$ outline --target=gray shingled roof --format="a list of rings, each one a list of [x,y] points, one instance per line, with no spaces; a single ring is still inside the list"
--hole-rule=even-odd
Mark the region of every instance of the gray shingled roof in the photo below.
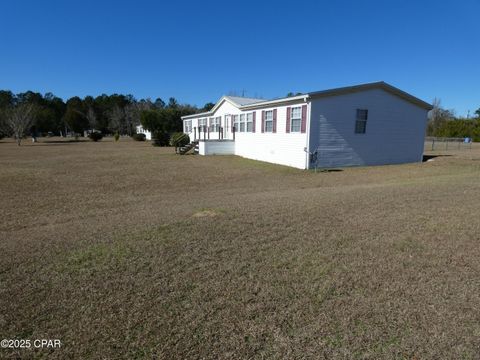
[[[260,102],[267,101],[264,99],[252,98],[233,96],[225,96],[225,98],[227,98],[233,102],[241,106],[247,105]]]
[[[282,102],[295,101],[302,97],[307,97],[314,98],[340,95],[377,88],[380,88],[416,105],[430,111],[432,109],[432,105],[416,97],[382,81],[378,82],[370,83],[318,91],[305,93],[297,96],[281,98],[270,100],[232,96],[225,96],[221,99],[227,99],[243,109],[255,109]],[[189,118],[201,116],[208,116],[213,112],[206,112],[204,113],[184,116],[181,118]],[[219,101],[216,106],[220,105]]]

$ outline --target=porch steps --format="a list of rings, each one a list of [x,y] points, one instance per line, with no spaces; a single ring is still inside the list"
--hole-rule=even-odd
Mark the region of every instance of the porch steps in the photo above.
[[[198,141],[192,141],[192,142],[178,149],[178,153],[181,155],[184,155],[192,151],[192,149],[194,154],[198,154]]]

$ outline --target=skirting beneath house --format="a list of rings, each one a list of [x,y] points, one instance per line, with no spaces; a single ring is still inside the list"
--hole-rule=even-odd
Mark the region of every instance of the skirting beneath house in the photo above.
[[[231,140],[199,140],[199,155],[231,155],[235,154],[235,141]]]

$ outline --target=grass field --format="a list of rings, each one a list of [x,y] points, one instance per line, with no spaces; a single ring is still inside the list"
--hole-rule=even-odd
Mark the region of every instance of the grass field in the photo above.
[[[323,173],[307,172],[234,157],[175,156],[172,149],[154,148],[150,144],[125,140],[115,143],[107,139],[100,142],[43,142],[19,147],[5,139],[0,142],[0,339],[61,339],[61,349],[0,349],[0,358],[148,358],[238,359],[243,358],[416,359],[479,358],[480,346],[480,148],[475,145],[471,151],[454,151],[425,163],[352,169]]]

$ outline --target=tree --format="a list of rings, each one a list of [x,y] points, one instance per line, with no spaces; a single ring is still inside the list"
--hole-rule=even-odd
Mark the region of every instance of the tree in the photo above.
[[[63,129],[64,127],[63,117],[65,113],[66,109],[66,104],[61,98],[57,97],[50,93],[46,93],[44,97],[42,108],[43,109],[37,118],[37,126],[39,130],[46,133],[48,132],[57,133]]]
[[[54,110],[47,106],[39,107],[36,118],[36,129],[39,133],[44,132],[52,131],[51,129],[58,129],[58,122],[57,117]]]
[[[8,128],[6,124],[5,118],[5,113],[7,109],[8,108],[14,105],[15,98],[14,94],[10,91],[6,91],[2,90],[0,92],[0,138],[2,138],[7,135],[9,135],[10,130]]]
[[[124,134],[126,129],[125,122],[125,114],[124,110],[117,105],[113,105],[115,106],[109,111],[108,111],[107,115],[109,119],[109,126],[110,130],[118,132],[122,134]]]
[[[476,110],[475,113],[477,118],[480,118],[480,108]]]
[[[158,109],[163,109],[165,107],[165,103],[161,98],[157,98],[154,103],[154,107]]]
[[[166,130],[165,127],[166,122],[163,112],[156,110],[143,110],[141,112],[140,121],[143,128],[151,132],[162,130],[162,131]]]
[[[215,105],[214,103],[210,102],[209,102],[205,104],[201,110],[203,112],[207,112],[211,110]]]
[[[87,111],[85,114],[86,120],[87,120],[89,125],[92,130],[94,129],[97,130],[98,126],[97,117],[93,107],[88,107]]]
[[[148,99],[142,99],[134,104],[138,105],[137,106],[140,112],[144,110],[149,110],[153,108],[154,106],[154,105],[151,100],[152,99],[146,98]]]
[[[22,138],[26,135],[26,133],[31,127],[34,121],[37,110],[37,106],[32,103],[24,102],[10,107],[5,110],[4,115],[4,120],[7,131],[13,135],[17,142],[17,145],[20,146]]]
[[[134,103],[128,104],[124,109],[126,130],[127,134],[131,136],[135,131],[136,126],[140,124],[140,116],[142,105],[139,104],[141,103]]]
[[[169,100],[168,104],[168,108],[176,108],[178,107],[178,103],[176,99],[174,97],[170,97]]]
[[[75,133],[81,133],[89,127],[88,121],[83,112],[83,104],[82,100],[78,97],[73,97],[68,100],[65,115],[64,113],[63,119],[65,124],[69,129]]]
[[[70,131],[76,133],[81,133],[87,129],[99,130],[103,133],[116,132],[132,135],[135,131],[135,127],[141,122],[141,113],[146,110],[155,110],[157,118],[156,127],[170,134],[182,130],[182,124],[181,117],[201,111],[209,111],[215,104],[207,103],[202,110],[187,104],[179,104],[175,98],[170,97],[167,105],[161,98],[157,98],[153,103],[149,98],[137,100],[131,95],[114,94],[110,95],[103,94],[97,97],[87,96],[83,98],[76,96],[69,99],[65,102],[51,93],[42,94],[30,91],[15,95],[10,91],[0,90],[0,122],[1,120],[1,112],[19,103],[31,103],[36,105],[36,113],[34,130],[42,133]],[[2,134],[7,135],[6,130]]]
[[[449,121],[454,119],[455,115],[452,110],[447,110],[442,108],[440,99],[436,98],[433,101],[433,109],[429,113],[429,121],[427,127],[427,135],[432,136],[440,136],[439,132],[441,128],[445,126],[445,123]]]
[[[300,92],[295,93],[291,92],[290,92],[288,93],[287,93],[286,97],[290,97],[302,95],[302,93]]]
[[[15,98],[14,94],[10,91],[6,91],[2,90],[0,92],[0,109],[4,109],[14,104]]]

